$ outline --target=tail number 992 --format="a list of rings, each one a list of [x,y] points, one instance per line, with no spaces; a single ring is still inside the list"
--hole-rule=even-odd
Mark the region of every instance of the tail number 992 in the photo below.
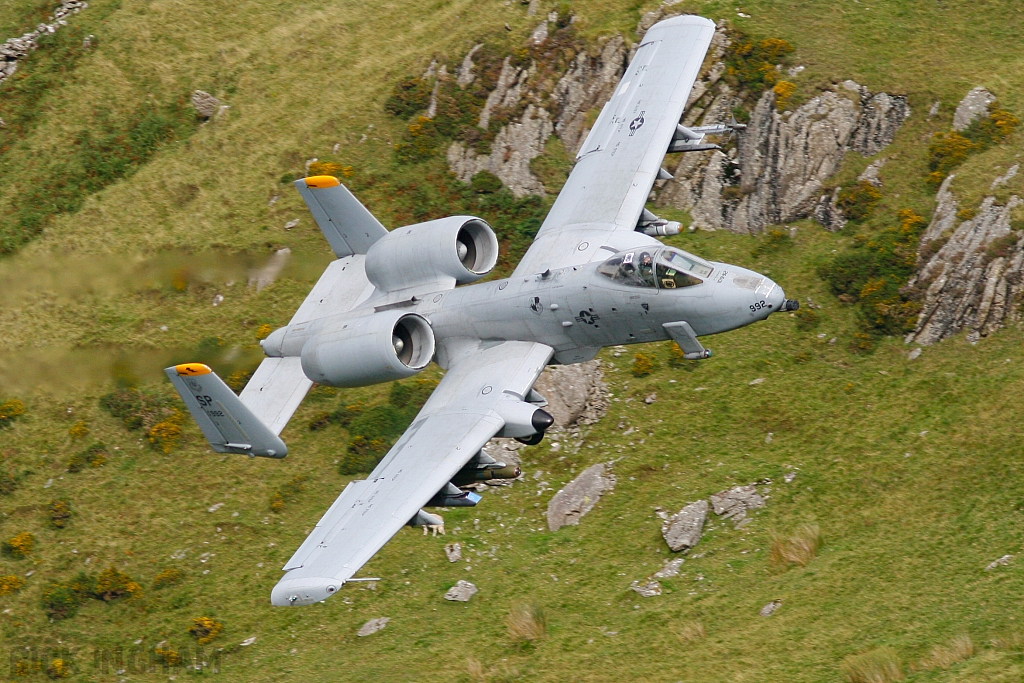
[[[751,304],[749,307],[752,312],[756,312],[765,308],[767,304],[763,299],[754,304]]]

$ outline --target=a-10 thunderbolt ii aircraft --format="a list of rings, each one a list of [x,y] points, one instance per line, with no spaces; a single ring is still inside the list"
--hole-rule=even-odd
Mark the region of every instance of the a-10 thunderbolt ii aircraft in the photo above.
[[[288,449],[278,436],[313,383],[350,388],[413,376],[433,360],[447,372],[408,429],[365,480],[351,481],[283,568],[285,573],[270,595],[273,605],[306,605],[335,594],[401,527],[441,523],[422,507],[475,505],[480,496],[456,487],[505,467],[481,451],[492,436],[511,437],[536,444],[553,421],[533,384],[547,364],[573,364],[593,358],[603,346],[673,339],[691,360],[710,356],[697,337],[735,329],[797,306],[774,281],[750,270],[704,259],[662,244],[655,236],[676,233],[679,226],[657,218],[643,207],[656,179],[670,177],[659,167],[667,152],[708,149],[704,134],[728,132],[730,125],[688,129],[677,124],[715,30],[713,22],[694,16],[679,16],[652,26],[578,153],[576,165],[524,257],[510,277],[462,287],[484,277],[495,265],[499,247],[493,230],[478,217],[454,216],[387,231],[335,177],[308,177],[295,183],[336,256],[290,321],[261,342],[267,357],[238,397],[204,364],[183,364],[166,370],[214,451],[282,458]]]

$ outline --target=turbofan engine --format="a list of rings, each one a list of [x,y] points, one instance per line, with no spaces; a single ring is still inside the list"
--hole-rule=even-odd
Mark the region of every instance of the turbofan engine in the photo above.
[[[496,264],[498,253],[498,242],[493,230],[481,219],[468,216],[454,216],[395,229],[374,243],[366,253],[365,272],[370,282],[381,291],[393,291],[425,285],[451,286],[475,281],[487,274]]]
[[[301,350],[301,364],[304,374],[316,383],[338,387],[357,387],[405,378],[417,373],[429,363],[434,353],[434,336],[429,324],[421,315],[392,311],[385,311],[343,322],[321,332],[306,342]]]

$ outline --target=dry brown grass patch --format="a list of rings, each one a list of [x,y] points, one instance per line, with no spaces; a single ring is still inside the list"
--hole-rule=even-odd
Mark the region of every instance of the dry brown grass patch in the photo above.
[[[901,662],[896,652],[891,647],[881,647],[876,649],[856,655],[847,656],[840,667],[844,678],[848,683],[889,683],[902,680],[904,676]]]
[[[702,622],[695,620],[684,623],[677,633],[678,638],[683,642],[695,642],[706,638],[706,632]]]
[[[769,554],[769,560],[774,566],[785,567],[795,564],[802,567],[808,564],[815,558],[821,542],[821,535],[819,527],[815,524],[800,526],[793,535],[787,537],[772,533]]]
[[[513,642],[520,645],[527,644],[539,639],[545,635],[547,626],[546,617],[542,609],[534,605],[518,605],[512,609],[506,618],[506,624],[509,635]]]
[[[963,634],[952,638],[947,645],[935,645],[930,654],[919,662],[919,667],[925,669],[932,669],[939,668],[944,670],[955,664],[974,656],[975,650],[974,645],[969,635]]]

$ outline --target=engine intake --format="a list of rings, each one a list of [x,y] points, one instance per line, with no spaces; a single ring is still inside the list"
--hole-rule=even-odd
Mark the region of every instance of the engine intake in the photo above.
[[[301,367],[308,378],[320,384],[339,387],[357,387],[409,377],[421,371],[430,361],[434,353],[434,336],[429,323],[418,314],[385,311],[343,322],[318,334],[305,343],[301,352]]]
[[[365,271],[368,279],[377,289],[388,292],[426,285],[452,286],[476,281],[492,270],[497,261],[498,251],[497,238],[488,224],[479,218],[467,216],[454,216],[399,228],[392,231],[371,246],[366,254]]]

